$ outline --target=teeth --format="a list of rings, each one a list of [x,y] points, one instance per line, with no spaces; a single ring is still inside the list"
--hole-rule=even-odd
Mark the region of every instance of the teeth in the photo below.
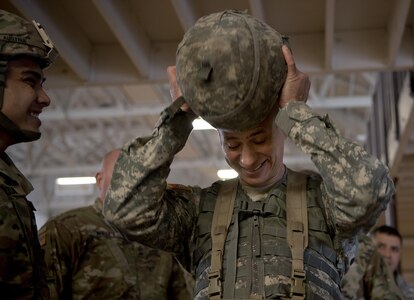
[[[39,115],[39,113],[31,112],[30,115],[34,117],[38,117]]]
[[[257,171],[263,164],[264,163],[261,164],[256,168],[252,171]]]

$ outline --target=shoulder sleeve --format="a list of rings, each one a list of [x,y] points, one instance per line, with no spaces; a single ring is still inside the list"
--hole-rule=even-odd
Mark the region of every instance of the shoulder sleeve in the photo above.
[[[48,280],[54,282],[58,295],[63,296],[65,292],[67,292],[68,286],[70,287],[73,267],[75,259],[80,255],[82,242],[80,235],[76,234],[77,231],[68,229],[59,219],[52,219],[42,226],[38,232],[40,244],[43,250],[46,264],[48,271]]]
[[[143,138],[138,138],[125,145],[122,150],[114,169],[111,186],[104,205],[104,216],[122,231],[129,238],[150,246],[170,251],[175,248],[177,244],[188,244],[195,218],[195,203],[197,196],[197,190],[189,187],[173,187],[167,188],[166,180],[170,171],[170,165],[176,153],[182,149],[192,129],[191,118],[181,111],[170,118],[161,119],[151,136]]]
[[[380,214],[384,210],[394,194],[394,186],[386,166],[376,158],[367,153],[362,146],[342,136],[327,116],[321,116],[313,112],[304,102],[294,102],[281,109],[276,119],[277,124],[303,152],[310,155],[323,180],[321,185],[322,197],[324,202],[329,224],[339,239],[346,239],[357,235],[359,231],[368,231],[375,223]]]

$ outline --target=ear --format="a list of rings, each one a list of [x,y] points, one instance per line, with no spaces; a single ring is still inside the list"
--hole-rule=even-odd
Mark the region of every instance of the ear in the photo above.
[[[99,190],[101,188],[102,178],[103,180],[102,175],[102,173],[101,172],[97,172],[95,175],[96,182],[96,186],[97,186]]]

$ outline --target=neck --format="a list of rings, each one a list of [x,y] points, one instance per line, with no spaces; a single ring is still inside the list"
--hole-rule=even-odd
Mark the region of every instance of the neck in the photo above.
[[[6,152],[4,151],[10,146],[16,143],[16,141],[7,133],[1,130],[0,131],[0,153]]]

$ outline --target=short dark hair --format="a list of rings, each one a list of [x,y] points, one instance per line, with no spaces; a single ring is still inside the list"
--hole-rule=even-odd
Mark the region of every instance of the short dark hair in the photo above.
[[[374,235],[378,233],[381,233],[394,236],[397,236],[400,240],[402,243],[402,237],[398,230],[395,228],[391,226],[386,225],[382,225],[382,226],[377,227],[372,230],[372,235]]]

